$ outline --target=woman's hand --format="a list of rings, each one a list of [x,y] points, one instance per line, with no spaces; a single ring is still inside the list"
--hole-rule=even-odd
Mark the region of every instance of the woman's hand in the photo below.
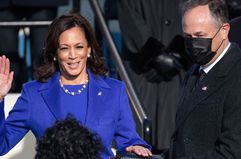
[[[126,148],[126,151],[129,152],[134,153],[140,156],[145,157],[152,156],[152,154],[149,149],[146,148],[142,146],[134,145],[136,146],[130,146]]]
[[[13,78],[13,71],[10,72],[10,62],[8,58],[7,59],[5,55],[1,56],[0,57],[0,102],[4,97],[5,96],[6,96],[10,89],[12,84]]]

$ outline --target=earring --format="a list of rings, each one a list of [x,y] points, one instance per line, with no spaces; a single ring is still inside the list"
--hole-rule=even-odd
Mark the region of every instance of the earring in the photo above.
[[[56,61],[56,57],[55,58],[54,56],[53,61]]]
[[[90,54],[88,54],[87,57],[90,58]]]

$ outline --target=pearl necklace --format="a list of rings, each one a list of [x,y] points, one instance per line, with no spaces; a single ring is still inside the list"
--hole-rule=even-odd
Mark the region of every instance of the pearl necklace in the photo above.
[[[59,79],[60,85],[63,90],[66,94],[72,95],[72,96],[81,94],[83,91],[87,86],[86,86],[88,82],[88,76],[87,74],[87,78],[85,82],[82,86],[81,89],[77,90],[76,92],[70,91],[66,88],[64,86],[61,80],[62,79]]]

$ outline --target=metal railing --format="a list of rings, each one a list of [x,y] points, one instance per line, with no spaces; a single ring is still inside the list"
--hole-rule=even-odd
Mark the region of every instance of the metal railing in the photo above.
[[[46,26],[50,25],[52,21],[4,21],[0,22],[0,27],[25,27],[32,26],[30,27],[37,26]]]
[[[128,75],[125,69],[117,49],[112,38],[109,30],[107,26],[102,12],[100,6],[98,2],[98,0],[89,0],[89,1],[94,12],[100,29],[102,33],[102,34],[107,41],[107,43],[109,47],[110,52],[114,59],[116,63],[121,79],[125,82],[127,89],[127,91],[134,109],[138,117],[138,118],[142,125],[142,137],[149,143],[151,143],[152,139],[151,141],[152,134],[150,133],[152,132],[151,128],[151,124],[141,105],[140,101],[135,92]]]

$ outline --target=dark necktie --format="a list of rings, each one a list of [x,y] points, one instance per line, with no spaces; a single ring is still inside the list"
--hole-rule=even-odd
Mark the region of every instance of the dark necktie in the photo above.
[[[203,81],[203,77],[204,78],[206,74],[204,70],[202,68],[199,72],[198,84],[202,79]]]
[[[206,74],[203,69],[200,69],[198,72],[197,76],[196,81],[192,90],[193,92],[197,86],[198,88],[199,83],[202,81]]]

